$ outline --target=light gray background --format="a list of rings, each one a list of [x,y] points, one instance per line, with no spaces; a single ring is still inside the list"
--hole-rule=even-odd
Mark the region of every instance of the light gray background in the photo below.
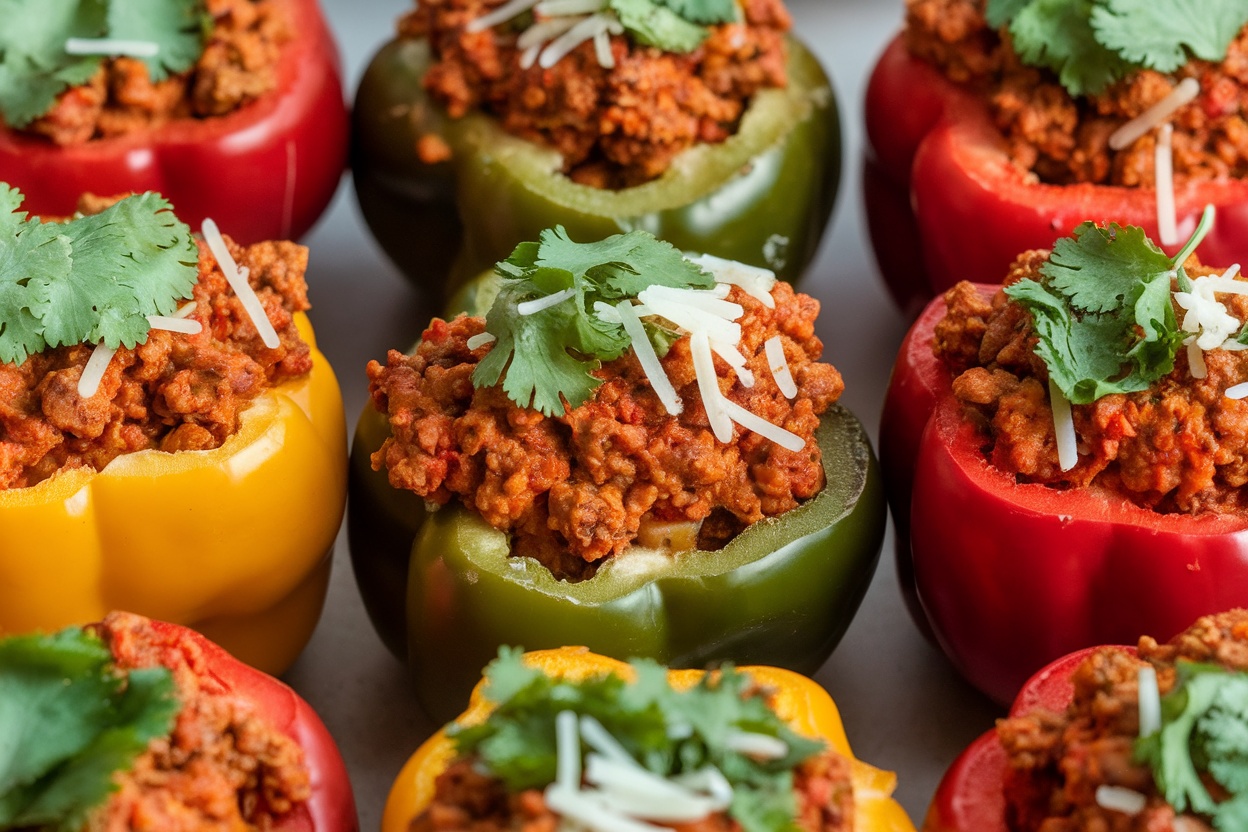
[[[891,525],[880,567],[868,596],[843,642],[817,676],[839,704],[856,756],[899,773],[898,797],[918,826],[943,770],[970,740],[991,726],[998,710],[957,678],[941,655],[922,639],[904,611],[894,575]],[[843,402],[862,418],[874,438],[891,363],[906,326],[882,290],[866,240],[858,174],[862,143],[861,110],[866,78],[879,51],[901,24],[902,0],[789,0],[797,34],[813,46],[837,85],[845,134],[845,172],[834,218],[820,256],[802,287],[824,303],[817,331],[825,342],[825,356],[840,368],[847,384]],[[350,569],[345,539],[341,534],[326,612],[307,650],[285,678],[319,710],[342,749],[355,789],[363,831],[377,830],[388,788],[403,762],[432,728],[414,706],[403,667],[384,650],[367,620]],[[329,212],[305,241],[311,248],[311,314],[321,347],[340,376],[351,430],[367,396],[364,367],[369,359],[383,359],[387,349],[409,347],[429,320],[430,307],[386,261],[360,220],[348,177]],[[410,6],[405,0],[321,0],[339,40],[348,87],[353,90],[373,51],[391,35],[394,20]]]

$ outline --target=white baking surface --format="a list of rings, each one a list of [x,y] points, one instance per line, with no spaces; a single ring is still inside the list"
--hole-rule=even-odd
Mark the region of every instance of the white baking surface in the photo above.
[[[991,726],[999,710],[958,679],[941,654],[924,641],[905,613],[894,576],[891,523],[880,567],[864,603],[843,642],[816,677],[838,702],[856,755],[899,774],[898,797],[918,826],[943,770],[969,741]],[[824,302],[818,329],[828,358],[842,371],[847,385],[843,402],[861,418],[874,439],[888,374],[906,325],[883,291],[870,254],[862,214],[858,168],[862,145],[861,108],[866,78],[879,51],[901,22],[902,0],[789,0],[797,34],[811,44],[832,76],[839,95],[845,139],[843,183],[827,240],[802,288]],[[355,788],[363,831],[377,830],[388,787],[406,758],[431,729],[413,701],[403,666],[386,652],[367,619],[352,576],[344,537],[340,535],[326,612],[308,648],[285,679],[317,708],[341,747]],[[340,378],[351,430],[367,396],[364,367],[369,359],[384,359],[387,348],[408,348],[429,320],[432,307],[386,261],[359,217],[348,176],[327,215],[305,241],[311,248],[310,291],[318,340]],[[408,8],[406,0],[322,0],[339,41],[348,87],[353,89],[374,50],[391,35],[394,20]]]

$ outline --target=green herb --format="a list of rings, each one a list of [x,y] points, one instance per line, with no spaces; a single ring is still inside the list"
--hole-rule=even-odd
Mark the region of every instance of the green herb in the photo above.
[[[653,285],[687,288],[710,288],[715,280],[683,257],[677,249],[641,230],[590,243],[573,243],[562,226],[543,231],[539,243],[521,243],[508,259],[495,268],[505,280],[486,318],[486,330],[498,339],[472,374],[476,387],[490,387],[502,381],[504,393],[521,407],[533,407],[547,416],[564,413],[564,401],[572,409],[584,403],[602,382],[591,374],[605,361],[620,357],[630,344],[622,325],[602,320],[594,311],[595,302],[618,303]],[[571,289],[570,298],[533,314],[523,315],[517,310],[520,303]]]
[[[668,52],[687,53],[697,48],[709,36],[706,28],[656,0],[608,0],[608,5],[616,14],[621,24],[636,41]],[[668,5],[677,4],[675,0]]]
[[[688,21],[703,24],[711,24],[731,22],[737,18],[737,8],[734,0],[658,0]]]
[[[1138,69],[1149,68],[1168,73],[1187,63],[1190,55],[1215,62],[1225,58],[1229,45],[1248,19],[1243,0],[988,0],[984,16],[993,28],[1008,26],[1015,50],[1025,63],[1053,70],[1070,95],[1098,94],[1113,82]]]
[[[86,83],[101,66],[102,57],[69,55],[64,48],[69,38],[113,38],[149,41],[159,45],[158,57],[145,60],[152,80],[162,80],[168,72],[181,72],[190,68],[202,53],[207,19],[202,0],[0,0],[0,113],[10,126],[21,128],[50,111],[58,95],[70,87]]]
[[[1176,665],[1179,680],[1176,687],[1162,699],[1162,726],[1160,730],[1135,742],[1136,759],[1151,766],[1155,781],[1165,800],[1179,812],[1192,811],[1211,818],[1216,829],[1226,832],[1248,829],[1248,673],[1230,671],[1218,666],[1181,662]],[[1206,777],[1227,793],[1227,798],[1216,802],[1208,791]]]
[[[123,676],[113,671],[111,654],[99,639],[74,628],[52,635],[17,636],[0,641],[0,829],[47,825],[60,830],[80,830],[89,811],[101,803],[114,788],[113,773],[127,769],[153,738],[168,735],[179,709],[170,672],[164,668],[134,670]]]
[[[0,363],[19,363],[46,348],[85,342],[130,347],[145,340],[150,327],[146,316],[168,314],[176,309],[178,299],[189,297],[197,278],[198,251],[189,228],[173,215],[170,204],[157,194],[149,193],[124,199],[97,215],[76,218],[64,223],[43,223],[17,211],[23,199],[18,191],[0,183]]]
[[[1085,223],[1076,228],[1075,237],[1059,239],[1048,262],[1041,267],[1042,281],[1025,279],[1006,287],[1005,293],[1031,311],[1039,341],[1035,350],[1048,367],[1050,377],[1073,404],[1087,404],[1107,394],[1141,391],[1174,369],[1174,357],[1185,335],[1178,328],[1171,300],[1171,280],[1175,275],[1175,263],[1137,227]]]
[[[596,718],[640,765],[664,778],[715,765],[734,786],[734,797],[728,812],[748,832],[774,832],[793,828],[795,808],[792,769],[824,748],[823,743],[797,735],[769,708],[763,696],[744,696],[753,684],[748,676],[727,665],[718,675],[708,674],[698,685],[681,692],[670,687],[664,669],[649,659],[632,661],[638,679],[630,685],[611,673],[575,682],[548,677],[539,670],[524,665],[520,651],[501,648],[499,656],[486,670],[486,697],[498,705],[485,722],[475,726],[453,725],[449,731],[461,755],[475,754],[513,791],[543,787],[556,779],[555,718],[564,709]],[[762,761],[729,750],[724,738],[741,731],[777,736],[789,748],[784,758]]]

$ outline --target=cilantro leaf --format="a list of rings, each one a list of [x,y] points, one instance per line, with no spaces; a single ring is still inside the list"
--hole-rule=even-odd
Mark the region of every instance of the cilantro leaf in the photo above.
[[[1010,29],[1016,51],[1025,63],[1054,70],[1064,88],[1073,96],[1098,93],[1131,70],[1131,64],[1097,41],[1091,22],[1093,0],[1033,0],[1014,16]]]
[[[1167,802],[1180,812],[1192,811],[1211,817],[1215,828],[1224,832],[1243,829],[1244,820],[1248,817],[1248,673],[1230,671],[1220,666],[1181,662],[1176,665],[1179,681],[1176,687],[1162,699],[1162,726],[1160,730],[1136,741],[1135,754],[1137,759],[1150,765],[1156,782]],[[1202,778],[1202,772],[1225,790],[1230,799],[1215,801]]]
[[[1020,10],[1032,0],[987,0],[984,14],[987,22],[992,28],[998,29],[1013,20]]]
[[[669,8],[687,21],[700,24],[711,24],[731,22],[737,18],[737,10],[734,0],[657,0],[663,5]]]
[[[152,82],[164,80],[169,74],[187,71],[196,63],[204,49],[206,35],[212,25],[201,0],[111,0],[108,12],[108,31],[111,38],[155,42],[160,49],[156,57],[144,60]]]
[[[654,0],[608,0],[608,7],[615,12],[620,22],[636,41],[642,44],[652,46],[667,52],[688,53],[699,47],[709,34],[706,28],[688,20],[665,5],[660,5]]]
[[[1098,41],[1130,62],[1164,72],[1171,72],[1188,62],[1188,50],[1197,57],[1210,61],[1221,61],[1226,55],[1230,44],[1248,19],[1248,13],[1242,0],[1104,0],[1092,11],[1091,22]]]
[[[487,387],[500,383],[510,399],[523,407],[531,407],[548,416],[563,414],[565,405],[576,408],[590,398],[601,383],[593,374],[604,361],[614,360],[625,352],[631,342],[620,324],[603,320],[593,311],[597,302],[617,303],[655,284],[680,288],[707,288],[715,284],[713,278],[681,255],[673,246],[639,230],[591,243],[574,243],[562,227],[543,231],[538,243],[522,243],[495,269],[505,280],[486,318],[486,330],[498,339],[473,372],[474,386]],[[530,314],[520,314],[520,303],[566,291],[572,294],[562,301]],[[665,336],[655,336],[662,346]]]
[[[0,828],[51,825],[64,830],[80,828],[87,813],[114,789],[113,772],[129,766],[153,738],[169,734],[179,706],[173,695],[172,675],[164,667],[133,671],[124,677],[113,672],[111,654],[99,639],[74,628],[56,634],[12,637],[0,643]]]
[[[1073,404],[1088,404],[1105,395],[1141,391],[1173,370],[1175,355],[1182,340],[1171,302],[1171,260],[1137,228],[1113,225],[1105,229],[1086,222],[1076,229],[1075,238],[1059,239],[1048,262],[1041,267],[1042,283],[1027,278],[1007,287],[1005,293],[1031,311],[1038,339],[1036,351],[1048,368],[1051,378]]]
[[[69,271],[71,263],[69,242],[56,226],[27,221],[26,214],[16,212],[23,198],[18,191],[0,185],[0,363],[22,363],[30,352],[40,352],[45,346],[42,323],[33,310],[39,306],[39,295],[31,282],[52,281]]]
[[[0,111],[9,125],[21,128],[48,112],[58,95],[71,86],[85,83],[99,67],[101,60],[98,56],[70,56],[63,50],[66,39],[73,37],[98,37],[104,34],[105,0],[0,0],[0,19],[5,22],[0,28]]]

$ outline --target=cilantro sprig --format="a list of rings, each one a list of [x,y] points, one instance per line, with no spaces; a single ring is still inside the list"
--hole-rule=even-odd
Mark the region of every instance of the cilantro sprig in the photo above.
[[[87,814],[115,789],[113,773],[128,768],[153,738],[168,735],[179,708],[170,672],[164,668],[133,670],[122,677],[113,669],[111,653],[98,638],[74,628],[52,635],[21,636],[0,640],[0,828],[49,827],[64,831],[81,829]]]
[[[148,193],[123,199],[97,215],[79,217],[63,223],[43,223],[19,211],[22,193],[0,182],[0,363],[19,363],[46,348],[87,342],[130,347],[145,340],[150,328],[147,315],[166,315],[175,310],[179,299],[189,297],[197,278],[198,251],[189,228],[175,217],[169,203],[158,194]]]
[[[559,712],[569,710],[596,718],[640,765],[664,778],[715,765],[733,786],[734,796],[728,812],[748,832],[785,832],[793,827],[795,807],[792,770],[801,762],[823,750],[823,743],[797,734],[771,710],[763,696],[744,696],[753,684],[750,677],[728,665],[683,692],[670,687],[664,668],[651,660],[633,660],[636,680],[630,684],[612,673],[577,681],[559,680],[523,663],[520,650],[503,647],[498,658],[487,667],[485,697],[497,705],[487,720],[475,726],[454,724],[449,731],[460,755],[478,755],[487,767],[513,791],[544,787],[556,779],[555,719]],[[740,730],[779,738],[789,749],[783,758],[762,761],[728,749],[726,738]]]
[[[495,266],[504,283],[486,317],[486,330],[498,340],[473,373],[475,387],[492,387],[501,381],[505,394],[521,407],[531,407],[548,416],[564,413],[565,403],[572,409],[586,402],[602,382],[591,374],[605,361],[617,358],[629,347],[629,339],[621,324],[605,321],[594,312],[594,303],[619,303],[654,285],[682,288],[710,288],[715,280],[671,245],[644,231],[635,231],[591,243],[576,243],[561,226],[543,231],[538,242],[521,243],[508,259]],[[570,290],[570,298],[531,314],[520,314],[520,303]],[[648,322],[653,339],[664,338]]]
[[[1176,665],[1179,683],[1162,701],[1162,726],[1159,731],[1136,741],[1135,757],[1152,768],[1154,779],[1165,800],[1179,812],[1193,811],[1211,818],[1216,829],[1225,832],[1248,829],[1248,673],[1231,671],[1216,665],[1182,662]],[[1226,792],[1226,799],[1215,800],[1208,788],[1206,778]]]
[[[1025,63],[1053,70],[1070,95],[1098,94],[1113,82],[1138,69],[1148,68],[1171,73],[1193,57],[1220,62],[1227,54],[1228,47],[1248,19],[1248,13],[1242,0],[988,0],[985,13],[988,23],[996,29],[1007,25],[1016,51]]]
[[[49,111],[62,91],[90,80],[101,64],[102,56],[68,54],[64,48],[70,38],[108,38],[154,42],[158,48],[156,57],[144,59],[153,82],[189,69],[202,53],[210,21],[202,0],[0,0],[0,99],[0,114],[10,126],[22,128]]]

